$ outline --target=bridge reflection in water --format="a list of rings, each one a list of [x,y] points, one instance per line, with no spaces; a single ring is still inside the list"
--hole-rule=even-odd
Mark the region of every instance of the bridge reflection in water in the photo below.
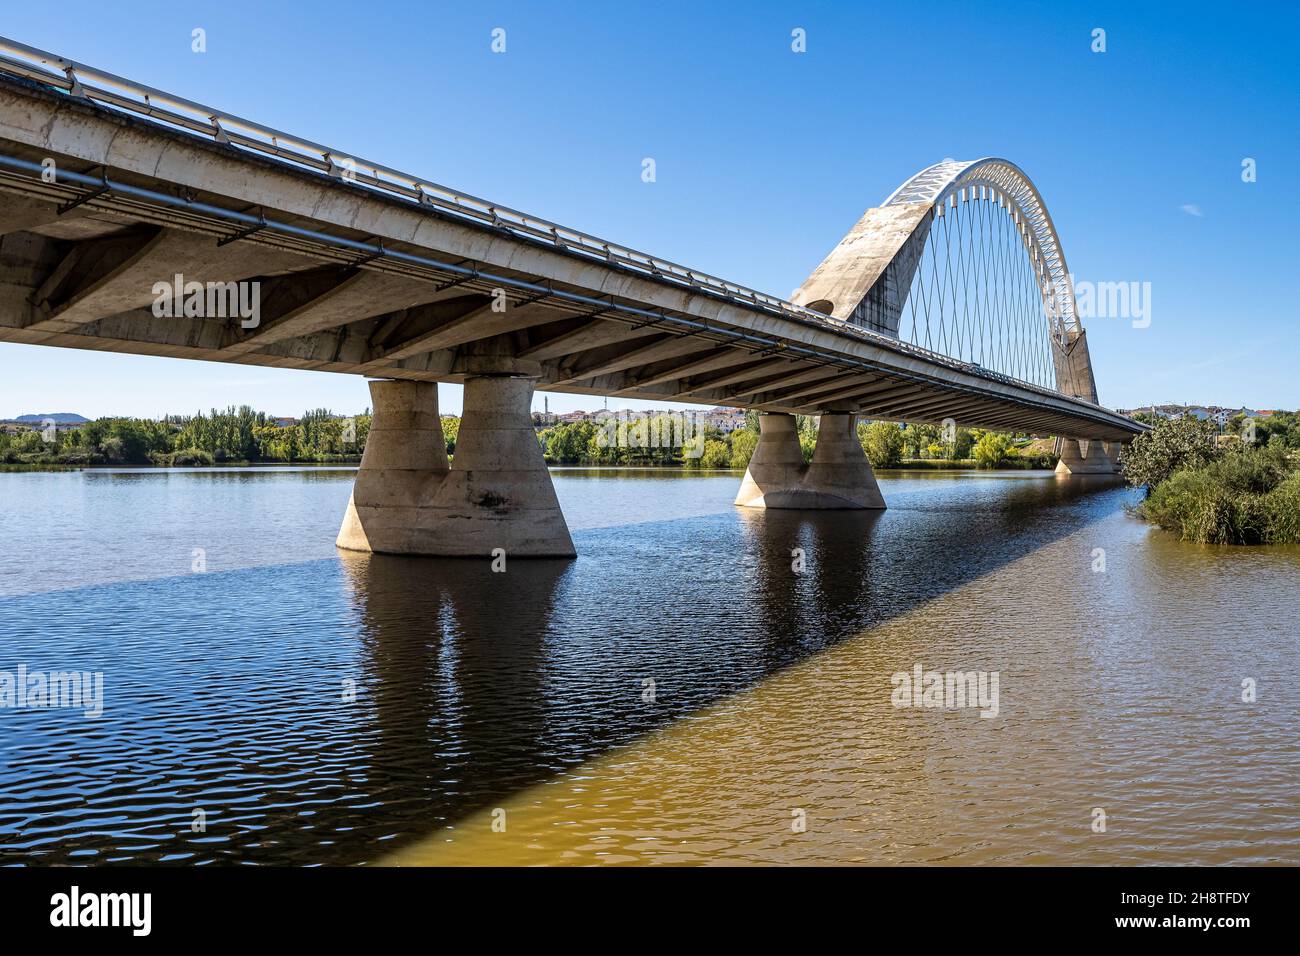
[[[382,749],[406,755],[403,762],[434,780],[456,779],[455,790],[475,794],[512,789],[532,780],[526,769],[534,764],[547,732],[548,633],[558,585],[569,569],[564,561],[516,562],[503,578],[482,562],[341,552],[351,597],[360,613],[364,669],[361,684],[372,692],[376,728]]]

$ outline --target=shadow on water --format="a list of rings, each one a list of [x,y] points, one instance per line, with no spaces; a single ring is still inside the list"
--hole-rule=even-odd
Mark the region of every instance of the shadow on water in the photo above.
[[[493,573],[485,562],[352,554],[344,558],[350,595],[360,616],[379,733],[390,752],[418,752],[427,830],[493,804],[495,800],[608,751],[996,569],[1119,508],[1122,495],[1114,480],[1009,482],[975,506],[961,489],[937,502],[928,489],[896,494],[892,512],[802,512],[738,509],[731,515],[594,530],[581,535],[578,562],[510,562],[506,574]]]
[[[44,863],[142,861],[297,863],[370,861],[502,797],[618,747],[1112,514],[1128,499],[1114,481],[985,478],[942,484],[928,477],[896,483],[887,512],[767,512],[742,509],[701,517],[590,529],[574,534],[581,557],[572,562],[510,560],[504,574],[482,562],[345,553],[339,559],[27,596],[0,602],[7,621],[32,620],[25,628],[0,630],[0,645],[19,655],[41,645],[148,677],[115,685],[117,721],[88,731],[69,717],[27,723],[34,736],[7,739],[0,798],[13,812],[0,822],[0,858]],[[76,630],[90,608],[102,634],[121,636],[108,644]],[[197,834],[189,827],[193,807],[207,807],[214,825]],[[356,704],[339,705],[339,684],[356,684]],[[15,759],[29,758],[26,775],[13,772]],[[67,803],[73,792],[83,794],[81,810]]]

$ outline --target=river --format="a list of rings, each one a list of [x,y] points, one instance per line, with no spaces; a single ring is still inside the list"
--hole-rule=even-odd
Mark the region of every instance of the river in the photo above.
[[[0,671],[103,673],[103,715],[67,708],[0,708],[0,862],[48,864],[721,863],[1300,863],[1300,710],[1296,704],[1300,549],[1229,549],[1183,544],[1125,513],[1135,494],[1107,479],[1061,481],[1044,472],[882,473],[888,512],[756,512],[732,506],[739,475],[559,468],[554,481],[581,557],[571,562],[463,561],[340,554],[332,546],[354,474],[349,469],[205,469],[0,473]],[[996,674],[996,707],[897,707],[896,675],[921,669]]]

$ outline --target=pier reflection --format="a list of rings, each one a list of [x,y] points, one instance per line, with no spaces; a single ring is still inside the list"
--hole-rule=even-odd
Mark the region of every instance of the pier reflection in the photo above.
[[[546,643],[558,588],[572,562],[551,560],[509,561],[505,572],[493,572],[488,562],[340,552],[352,600],[361,618],[360,640],[365,652],[364,687],[372,689],[376,728],[383,749],[405,754],[401,762],[434,788],[454,780],[458,791],[470,794],[494,793],[517,785],[522,768],[530,765],[543,739],[546,722]]]

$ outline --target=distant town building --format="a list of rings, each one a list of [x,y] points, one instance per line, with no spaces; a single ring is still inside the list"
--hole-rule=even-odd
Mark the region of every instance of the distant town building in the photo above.
[[[1210,421],[1221,429],[1225,428],[1232,419],[1240,415],[1252,419],[1266,418],[1276,414],[1275,410],[1255,410],[1245,407],[1198,406],[1175,404],[1160,404],[1128,409],[1119,409],[1120,413],[1132,417],[1138,414],[1153,416],[1158,419],[1177,419],[1188,417],[1201,421]]]
[[[707,427],[712,427],[726,434],[745,427],[746,423],[746,412],[742,409],[727,409],[719,409],[703,414],[702,423]]]

